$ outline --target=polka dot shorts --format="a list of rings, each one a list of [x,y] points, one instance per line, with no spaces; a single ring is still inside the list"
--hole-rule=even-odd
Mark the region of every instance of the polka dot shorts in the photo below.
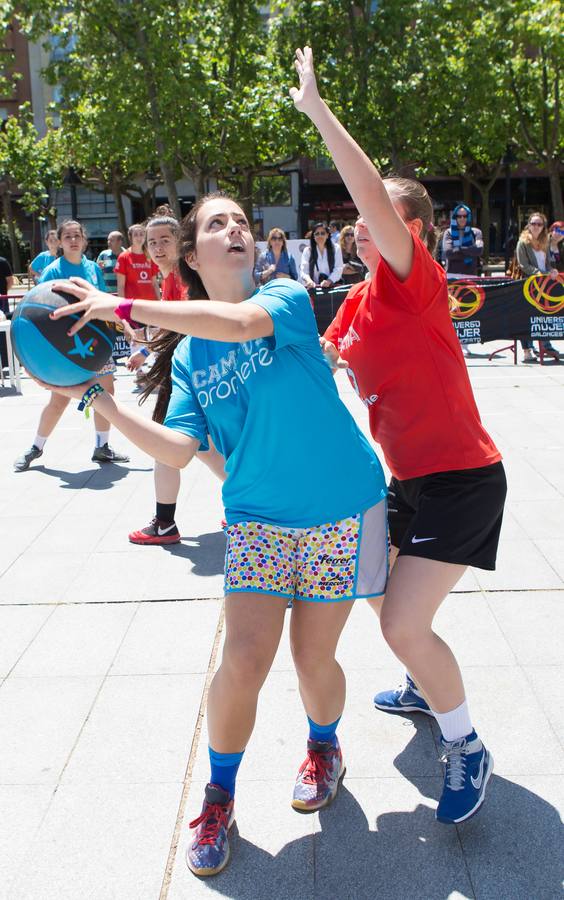
[[[386,503],[382,501],[369,510],[332,523],[306,528],[287,528],[259,522],[241,522],[227,527],[225,593],[254,592],[279,595],[297,600],[331,602],[384,594],[388,570],[388,549]]]

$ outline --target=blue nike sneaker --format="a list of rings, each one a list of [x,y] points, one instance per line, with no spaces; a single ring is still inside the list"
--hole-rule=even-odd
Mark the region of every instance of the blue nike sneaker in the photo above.
[[[397,689],[380,692],[374,698],[374,704],[376,708],[384,711],[397,713],[416,712],[421,712],[433,716],[433,713],[423,696],[418,690],[410,676],[406,672],[406,680],[405,684],[399,686]]]
[[[442,754],[441,759],[446,765],[444,788],[436,812],[436,820],[446,824],[455,824],[465,821],[475,814],[484,802],[487,783],[493,771],[493,757],[485,748],[474,730],[469,735],[455,741],[447,742],[441,737]]]

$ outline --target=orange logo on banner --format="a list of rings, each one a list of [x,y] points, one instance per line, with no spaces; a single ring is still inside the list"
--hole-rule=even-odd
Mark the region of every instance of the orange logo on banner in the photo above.
[[[475,283],[461,282],[449,282],[448,287],[450,314],[453,319],[460,320],[468,319],[476,315],[482,307],[485,301],[485,292],[484,288]]]
[[[546,315],[554,315],[560,312],[564,307],[564,279],[561,275],[557,278],[547,275],[537,275],[530,276],[523,285],[523,292],[525,299],[539,311]]]

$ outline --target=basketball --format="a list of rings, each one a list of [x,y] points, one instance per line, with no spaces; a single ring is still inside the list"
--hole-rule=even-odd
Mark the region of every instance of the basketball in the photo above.
[[[50,319],[50,313],[60,307],[77,301],[73,295],[62,290],[54,291],[52,287],[53,281],[38,285],[28,292],[17,306],[12,319],[10,332],[14,351],[24,368],[32,375],[45,383],[57,386],[69,386],[86,382],[102,369],[111,356],[115,335],[113,328],[102,322],[89,321],[75,336],[69,337],[67,332],[80,315],[70,315],[57,320]]]

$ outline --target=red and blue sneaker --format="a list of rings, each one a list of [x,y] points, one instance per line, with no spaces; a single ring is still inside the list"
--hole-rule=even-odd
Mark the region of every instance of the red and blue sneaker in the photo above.
[[[234,823],[234,802],[229,793],[218,785],[208,784],[205,789],[205,798],[200,816],[190,823],[189,827],[196,830],[195,834],[186,854],[186,861],[189,868],[193,873],[199,876],[211,876],[217,874],[224,869],[230,859],[230,852],[228,836],[229,830]]]
[[[336,796],[340,783],[344,776],[346,771],[341,750],[338,742],[334,745],[329,742],[322,742],[309,739],[307,743],[307,756],[300,768],[297,776],[291,805],[294,809],[304,812],[312,812],[329,805]]]
[[[493,759],[474,730],[467,736],[449,743],[441,737],[442,754],[441,759],[446,765],[444,788],[436,812],[436,820],[446,824],[456,824],[467,820],[477,812],[485,800],[485,790],[493,769]]]

